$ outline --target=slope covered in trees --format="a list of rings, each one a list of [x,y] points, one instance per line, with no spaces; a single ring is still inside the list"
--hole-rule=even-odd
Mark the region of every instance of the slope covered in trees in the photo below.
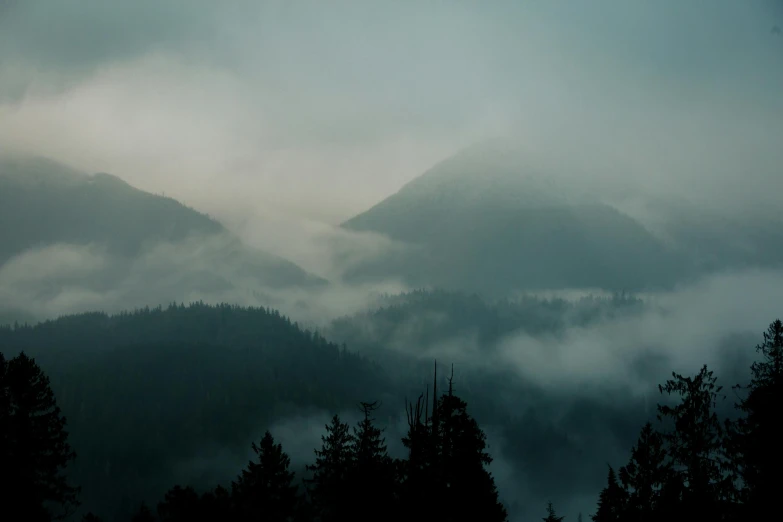
[[[454,337],[471,337],[486,350],[505,336],[522,332],[531,335],[557,335],[569,327],[586,327],[604,321],[633,316],[646,310],[644,302],[635,296],[623,293],[602,297],[590,295],[574,300],[526,295],[512,299],[489,300],[474,294],[437,290],[418,290],[412,292],[382,297],[373,309],[336,319],[325,332],[330,338],[337,339],[362,352],[378,354],[384,348],[395,348],[395,342],[407,344],[418,352],[430,345]]]
[[[221,485],[199,492],[195,487],[178,485],[161,494],[155,510],[142,503],[122,520],[174,522],[196,521],[330,521],[389,520],[506,521],[510,518],[486,466],[492,461],[483,431],[467,410],[467,403],[455,394],[451,374],[446,393],[439,395],[436,372],[429,403],[429,388],[414,402],[405,401],[408,429],[403,439],[405,458],[389,457],[382,430],[376,427],[372,415],[377,403],[361,403],[365,416],[353,430],[336,415],[327,426],[313,463],[301,482],[290,469],[290,459],[268,430],[252,448],[255,456],[227,488]],[[630,460],[617,472],[610,466],[592,521],[611,522],[712,520],[730,522],[767,519],[775,508],[781,461],[779,443],[781,429],[777,413],[783,396],[783,324],[778,319],[766,330],[749,378],[736,404],[740,415],[720,420],[716,412],[717,402],[725,399],[714,375],[705,365],[691,377],[675,373],[659,388],[658,423],[646,423],[630,453]],[[22,353],[9,361],[0,356],[0,434],[3,438],[0,473],[4,486],[3,508],[14,506],[17,510],[3,512],[13,520],[52,521],[55,506],[75,505],[77,489],[65,481],[61,471],[73,460],[64,421],[45,376],[32,358]],[[547,501],[544,522],[565,521],[552,502]],[[82,520],[95,522],[102,519],[89,512]]]
[[[389,388],[383,372],[378,367],[311,332],[305,331],[275,311],[227,306],[196,305],[142,310],[111,316],[99,313],[70,316],[32,326],[0,329],[0,348],[9,357],[23,350],[35,358],[50,377],[52,387],[69,422],[72,444],[80,457],[72,468],[73,479],[83,486],[83,501],[106,510],[121,507],[122,498],[146,498],[172,480],[175,465],[193,458],[204,447],[224,448],[233,453],[244,447],[257,430],[279,418],[314,409],[337,410],[355,405],[355,397],[367,394],[382,398]]]

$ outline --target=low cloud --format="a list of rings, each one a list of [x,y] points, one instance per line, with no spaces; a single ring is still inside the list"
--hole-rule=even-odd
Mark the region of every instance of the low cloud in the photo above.
[[[728,370],[725,363],[732,350],[740,350],[746,354],[748,364],[754,354],[751,346],[727,346],[734,336],[758,336],[781,313],[779,297],[783,291],[783,272],[753,270],[744,272],[719,274],[673,292],[650,297],[643,313],[600,323],[586,328],[571,327],[562,336],[538,338],[522,333],[508,337],[497,346],[497,363],[507,368],[514,368],[522,377],[547,389],[571,393],[586,385],[619,384],[636,394],[646,394],[673,370],[686,374],[695,373],[702,364]],[[647,366],[639,363],[648,360]]]
[[[393,281],[376,285],[347,285],[338,281],[308,283],[312,278],[284,260],[242,245],[231,234],[216,234],[207,236],[192,236],[178,243],[163,242],[150,245],[137,256],[128,258],[113,254],[98,245],[55,244],[27,250],[0,266],[0,309],[15,310],[25,317],[29,314],[41,319],[91,310],[100,310],[112,313],[128,309],[179,302],[229,303],[247,306],[265,306],[275,308],[310,328],[322,327],[334,318],[366,308],[380,292],[396,293],[406,289],[403,285]]]

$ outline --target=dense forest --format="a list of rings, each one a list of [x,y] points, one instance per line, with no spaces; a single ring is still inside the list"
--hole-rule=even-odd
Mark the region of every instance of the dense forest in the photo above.
[[[85,314],[31,326],[2,329],[0,367],[3,505],[13,520],[51,520],[75,512],[80,503],[91,507],[83,520],[350,520],[414,518],[442,520],[507,520],[508,510],[487,467],[492,461],[485,435],[461,394],[452,370],[446,381],[438,372],[417,398],[405,401],[404,457],[390,456],[376,410],[388,399],[389,384],[379,366],[295,325],[275,311],[197,304],[116,315]],[[606,483],[591,518],[595,521],[656,520],[664,519],[751,520],[771,511],[780,457],[777,411],[783,388],[783,325],[778,319],[766,331],[746,383],[735,386],[737,415],[723,415],[719,405],[727,395],[706,366],[690,377],[677,374],[659,386],[658,421],[644,423],[625,465],[609,465]],[[335,412],[360,405],[362,417],[353,427],[334,414],[308,467],[294,471],[285,450],[268,430],[251,446],[254,457],[232,482],[212,486],[202,481],[167,486],[154,478],[178,456],[197,454],[213,440],[242,440],[275,414],[274,407],[295,407],[307,402]],[[84,341],[85,325],[98,334],[88,351],[71,349]],[[542,499],[543,520],[561,520],[554,506]],[[46,366],[62,377],[70,372],[68,382],[50,380]],[[144,369],[144,386],[131,385]],[[117,408],[122,414],[103,415],[105,407]],[[261,403],[247,400],[261,394],[269,399]],[[256,376],[252,379],[234,379],[243,372]],[[189,319],[186,333],[177,317]],[[145,430],[132,430],[135,423],[143,423]]]
[[[153,495],[165,482],[173,479],[171,468],[195,455],[202,446],[218,446],[235,450],[249,440],[254,432],[284,414],[307,409],[337,410],[355,405],[356,397],[368,394],[385,400],[386,381],[380,367],[316,334],[302,329],[274,310],[196,304],[143,310],[111,316],[90,312],[35,325],[0,328],[0,346],[6,355],[24,350],[46,369],[63,410],[68,413],[72,442],[80,456],[71,469],[74,480],[83,486],[83,500],[107,513],[114,509],[126,510],[123,503]]]
[[[80,457],[69,470],[82,488],[83,504],[106,515],[126,512],[137,498],[152,498],[169,483],[187,481],[197,486],[225,479],[232,462],[241,462],[255,433],[292,418],[305,417],[319,423],[330,412],[353,413],[357,399],[376,399],[385,405],[376,415],[397,436],[406,430],[399,408],[401,397],[414,395],[431,380],[433,356],[426,347],[447,338],[479,336],[481,352],[492,353],[492,342],[511,332],[557,333],[570,324],[588,325],[605,318],[637,313],[643,305],[633,297],[586,298],[574,303],[561,299],[523,298],[492,303],[470,295],[436,291],[422,291],[382,298],[376,310],[339,319],[323,331],[327,338],[348,343],[339,347],[303,329],[273,310],[222,305],[176,305],[113,315],[94,313],[66,316],[39,324],[0,328],[0,344],[6,354],[26,351],[45,369],[69,423],[72,443]],[[470,403],[475,418],[490,429],[492,441],[505,440],[502,459],[536,478],[531,495],[554,494],[556,499],[579,491],[589,496],[602,478],[595,470],[618,440],[618,449],[633,441],[636,425],[647,417],[639,401],[604,402],[600,397],[558,398],[504,369],[475,367],[455,359],[460,395]],[[564,477],[559,472],[575,461],[587,462]],[[305,458],[296,454],[294,466],[302,472]],[[196,466],[189,464],[197,453],[207,464]],[[418,320],[416,329],[407,327],[411,319]],[[390,448],[399,457],[401,443]],[[598,445],[607,452],[589,451]],[[400,329],[410,334],[400,339]],[[501,486],[513,488],[505,479]]]

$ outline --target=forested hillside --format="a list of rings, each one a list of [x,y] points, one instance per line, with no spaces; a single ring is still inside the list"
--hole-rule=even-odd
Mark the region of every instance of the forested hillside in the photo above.
[[[98,312],[65,317],[33,326],[0,329],[0,350],[9,358],[22,350],[36,359],[47,374],[64,414],[68,417],[72,444],[79,457],[72,469],[72,478],[83,487],[83,503],[106,514],[129,509],[124,502],[150,499],[175,477],[175,466],[199,456],[202,448],[216,448],[239,455],[258,431],[280,418],[318,409],[334,411],[353,407],[360,398],[385,396],[389,386],[381,368],[325,340],[317,334],[303,330],[274,310],[198,305],[140,310],[111,316]]]
[[[487,466],[493,462],[484,431],[468,411],[468,404],[454,391],[455,381],[452,371],[444,391],[436,369],[430,393],[429,387],[414,401],[404,401],[408,430],[402,441],[407,453],[403,459],[389,456],[385,438],[372,417],[378,402],[361,402],[364,418],[352,429],[335,414],[301,480],[290,469],[291,460],[269,431],[251,445],[255,456],[227,487],[173,486],[152,509],[142,501],[123,520],[179,522],[192,521],[302,520],[339,521],[421,519],[508,521],[508,513]],[[776,476],[783,462],[778,442],[781,427],[777,418],[783,385],[783,324],[779,319],[770,324],[757,348],[757,357],[733,401],[739,414],[723,417],[716,407],[727,400],[716,376],[706,365],[689,376],[672,372],[672,377],[659,386],[658,421],[645,423],[624,464],[609,463],[606,484],[590,517],[595,522],[627,522],[664,519],[676,521],[699,519],[733,522],[761,519],[774,511],[777,500]],[[0,432],[5,436],[1,461],[12,465],[0,467],[2,505],[11,520],[46,521],[59,514],[71,514],[78,505],[80,492],[64,471],[79,461],[70,444],[65,422],[46,375],[25,352],[8,359],[0,352]],[[552,502],[536,501],[547,522],[563,521]],[[102,520],[92,512],[84,515],[84,522]]]

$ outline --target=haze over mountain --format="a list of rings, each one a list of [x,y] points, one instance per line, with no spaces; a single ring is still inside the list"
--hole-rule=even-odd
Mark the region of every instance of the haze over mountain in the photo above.
[[[61,300],[115,294],[122,307],[133,305],[141,306],[150,302],[172,302],[195,297],[202,291],[212,296],[236,290],[237,286],[247,285],[248,291],[303,288],[323,285],[325,280],[307,273],[291,262],[246,245],[214,219],[182,205],[173,199],[140,191],[115,176],[103,173],[88,175],[43,158],[14,155],[0,158],[0,223],[4,223],[0,248],[0,303],[7,309],[16,308],[19,320],[27,318],[24,312],[47,315],[40,302],[56,303]],[[82,295],[72,296],[75,287]]]
[[[662,242],[635,220],[603,202],[601,187],[575,182],[534,165],[526,165],[524,156],[514,149],[484,145],[470,148],[440,163],[379,204],[342,224],[348,229],[380,233],[412,246],[395,257],[386,255],[354,269],[347,277],[402,277],[413,286],[430,286],[507,295],[516,291],[575,288],[602,288],[612,290],[647,290],[668,286],[691,275],[691,267],[686,257]]]
[[[407,458],[405,399],[448,388],[448,370],[454,362],[453,386],[487,436],[491,472],[511,522],[539,521],[549,500],[569,522],[595,512],[607,467],[626,463],[642,422],[655,420],[658,387],[673,371],[693,376],[706,362],[728,387],[745,379],[761,331],[779,315],[783,283],[783,147],[783,39],[769,28],[783,25],[781,0],[535,2],[531,1],[237,0],[0,0],[0,351],[7,362],[23,349],[38,358],[65,416],[78,457],[68,472],[85,486],[83,511],[95,509],[103,520],[126,522],[142,500],[153,509],[175,483],[201,489],[229,483],[267,428],[303,475],[334,413],[356,424],[359,401],[384,401],[375,423],[386,431],[390,454]],[[0,362],[0,399],[9,385]],[[737,413],[724,401],[719,415]]]

